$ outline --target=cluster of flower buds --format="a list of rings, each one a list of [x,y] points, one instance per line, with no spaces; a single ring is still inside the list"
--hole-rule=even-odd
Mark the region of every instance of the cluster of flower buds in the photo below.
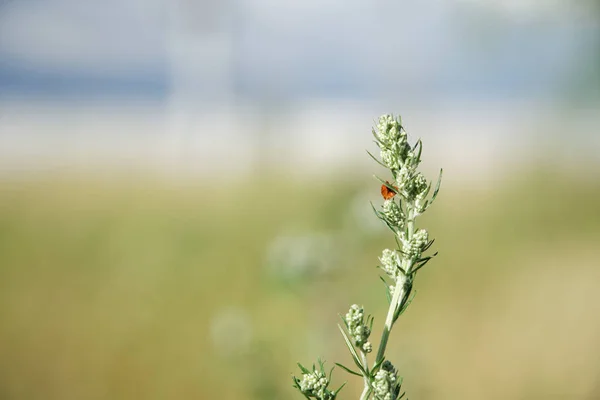
[[[377,400],[396,400],[400,394],[401,386],[401,381],[398,377],[396,370],[390,362],[386,360],[382,365],[380,370],[376,374],[374,378],[373,385],[374,395]]]
[[[381,116],[377,125],[377,131],[374,131],[376,142],[380,149],[380,153],[382,164],[390,170],[395,179],[398,190],[408,200],[412,200],[419,196],[423,196],[428,186],[427,182],[423,175],[415,171],[420,162],[421,144],[420,140],[413,148],[408,143],[407,134],[401,124],[401,120],[390,115]]]
[[[381,263],[380,267],[392,280],[393,284],[389,285],[389,289],[390,295],[393,295],[396,286],[402,287],[404,284],[407,278],[406,272],[403,268],[402,261],[402,254],[396,250],[384,249],[382,255],[379,259]]]
[[[401,207],[397,202],[392,199],[388,199],[384,201],[382,208],[382,213],[388,225],[395,228],[399,231],[404,228],[406,216]]]
[[[335,400],[336,396],[343,386],[335,391],[330,391],[328,388],[331,376],[327,376],[324,369],[324,363],[319,359],[319,366],[318,370],[314,364],[312,367],[312,371],[310,371],[300,364],[298,365],[303,374],[301,379],[293,376],[294,386],[307,398],[313,398],[319,400]]]
[[[425,229],[420,229],[415,232],[410,240],[405,237],[407,235],[401,235],[400,239],[402,244],[402,252],[407,258],[411,260],[415,260],[419,258],[424,250],[428,244],[429,240],[428,233]]]
[[[399,171],[404,163],[410,149],[407,140],[407,134],[403,129],[400,120],[390,115],[384,115],[379,118],[377,126],[377,130],[374,134],[381,151],[380,153],[383,164],[391,170],[395,171]]]
[[[400,118],[396,118],[391,115],[382,115],[374,131],[375,142],[380,149],[381,164],[389,169],[394,179],[393,183],[385,182],[381,189],[385,200],[380,210],[374,209],[375,213],[396,235],[399,246],[398,251],[385,250],[381,258],[382,268],[394,282],[390,290],[406,278],[411,279],[414,265],[424,261],[421,257],[423,252],[428,249],[430,245],[428,231],[421,229],[415,232],[413,227],[415,218],[423,213],[436,197],[439,187],[439,181],[431,199],[426,199],[431,187],[424,175],[417,170],[421,160],[422,143],[419,139],[412,148],[408,142],[407,135],[402,126]]]
[[[397,250],[383,249],[382,255],[379,259],[381,263],[381,268],[392,280],[396,281],[399,276],[405,274],[402,268],[402,260],[401,255]]]
[[[368,339],[371,333],[373,319],[370,315],[365,322],[364,313],[364,308],[353,303],[345,317],[346,326],[349,334],[353,341],[355,346],[359,348],[366,353],[370,353],[372,350],[372,346]]]
[[[326,397],[326,392],[329,382],[325,374],[318,370],[314,372],[307,374],[303,374],[302,379],[300,382],[300,388],[303,393],[312,394],[319,398]]]
[[[380,150],[381,164],[390,170],[394,178],[395,182],[394,187],[397,191],[405,200],[413,205],[413,217],[423,213],[428,206],[428,202],[424,201],[431,188],[427,180],[417,169],[421,161],[422,142],[418,140],[415,145],[411,147],[408,142],[406,131],[403,129],[400,118],[395,118],[391,115],[384,115],[379,118],[377,126],[377,130],[373,130],[375,141]]]

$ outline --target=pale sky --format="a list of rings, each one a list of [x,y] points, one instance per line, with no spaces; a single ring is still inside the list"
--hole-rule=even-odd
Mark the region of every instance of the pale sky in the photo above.
[[[471,94],[475,96],[504,95],[508,92],[542,94],[567,75],[577,60],[593,44],[585,38],[598,32],[597,23],[586,21],[582,12],[560,0],[425,0],[415,1],[369,0],[306,0],[299,2],[276,0],[234,0],[219,3],[223,10],[220,18],[215,17],[212,1],[178,0],[4,0],[0,5],[0,86],[17,92],[21,86],[35,91],[38,81],[40,89],[50,91],[69,85],[85,90],[86,85],[108,90],[113,86],[125,91],[143,90],[144,85],[166,90],[174,80],[171,74],[186,70],[185,78],[193,89],[202,92],[204,83],[220,84],[220,79],[229,80],[228,86],[242,95],[276,99],[297,96],[378,96],[401,90],[435,96]],[[219,27],[216,37],[211,36],[211,26]],[[211,45],[228,51],[210,52]]]

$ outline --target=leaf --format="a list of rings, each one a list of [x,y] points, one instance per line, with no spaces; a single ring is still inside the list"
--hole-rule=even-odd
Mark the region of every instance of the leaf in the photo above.
[[[432,204],[435,199],[436,198],[440,188],[443,171],[443,169],[440,169],[440,173],[438,179],[434,192],[430,201],[429,204]]]
[[[350,352],[355,363],[363,374],[363,376],[368,376],[367,371],[366,373],[365,367],[362,366],[360,359],[352,343],[340,325],[338,323],[338,327],[343,336],[345,342]]]
[[[391,303],[392,297],[390,292],[388,283],[385,280],[382,276],[379,276],[381,280],[384,284],[386,289],[386,297],[389,305]]]
[[[434,243],[435,239],[431,239],[423,248],[422,250],[423,252],[428,250],[431,246]]]
[[[382,219],[386,225],[394,234],[395,235],[397,231],[395,228],[398,228],[394,226],[385,218],[382,218]]]
[[[371,373],[372,375],[376,374],[383,363],[385,359],[385,357],[382,357],[382,359],[375,363],[372,369],[371,368]]]
[[[318,362],[320,369],[321,372],[324,373],[324,361],[319,358],[318,361]]]
[[[415,273],[431,260],[433,258],[438,255],[438,251],[431,256],[429,256],[423,259],[421,259],[420,264],[415,268],[411,270],[411,274],[413,274]]]
[[[427,196],[429,193],[431,189],[431,184],[432,184],[431,180],[428,184],[427,188],[426,189],[422,195],[423,198],[427,197]],[[425,204],[427,203],[426,201]]]
[[[376,132],[374,128],[372,128],[372,133],[378,143],[379,139]]]
[[[389,168],[385,165],[380,161],[373,155],[367,150],[367,154],[375,161],[380,165],[385,168]]]
[[[348,328],[347,321],[345,319],[342,315],[338,313],[338,315],[344,324],[346,328],[347,330]]]
[[[346,384],[348,382],[344,382],[338,389],[333,392],[333,395],[334,397],[337,396],[337,395]]]
[[[384,218],[381,213],[381,212],[378,211],[375,207],[371,201],[370,203],[375,214],[379,219],[384,220]]]
[[[385,181],[377,176],[378,175],[374,175],[372,176],[382,184],[388,187],[388,189],[393,190],[395,193],[396,191],[396,189],[391,186],[387,181]]]
[[[297,378],[294,376],[292,376],[294,383],[293,387],[297,388],[300,392],[306,399],[310,400],[310,398],[303,392],[302,392],[298,378]]]
[[[397,235],[394,236],[394,237],[396,244],[399,250],[400,249],[402,248],[402,244],[400,243]]]
[[[415,290],[412,294],[412,295],[404,304],[400,304],[400,307],[399,307],[397,312],[394,317],[393,321],[395,322],[406,310],[413,300],[416,295],[417,291]]]
[[[297,364],[301,371],[305,374],[310,374],[310,371],[303,366],[302,364],[298,363]]]
[[[418,145],[419,147],[419,149],[416,155],[416,164],[419,164],[421,160],[422,149],[423,147],[421,139],[418,139],[414,147],[413,148],[413,153],[417,147]]]
[[[343,369],[347,372],[354,375],[362,377],[363,375],[350,369],[339,363],[334,363],[338,366]]]

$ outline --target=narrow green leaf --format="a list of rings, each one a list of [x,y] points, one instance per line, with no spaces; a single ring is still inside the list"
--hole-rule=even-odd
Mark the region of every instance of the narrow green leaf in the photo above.
[[[402,244],[400,243],[397,235],[394,236],[394,237],[396,244],[399,250],[400,249],[402,248]]]
[[[423,147],[421,139],[418,139],[414,147],[413,148],[413,153],[416,149],[418,145],[419,146],[418,153],[417,151],[416,158],[416,162],[417,164],[420,163],[421,159],[422,149]]]
[[[333,392],[333,395],[336,396],[347,383],[348,382],[344,382],[338,389]]]
[[[429,193],[431,189],[432,182],[430,181],[428,184],[426,189],[422,196],[423,198],[427,197],[427,196]]]
[[[345,319],[342,315],[338,313],[339,318],[341,319],[344,324],[344,325],[346,328],[347,330],[348,328],[347,321]]]
[[[302,392],[299,382],[298,378],[297,378],[294,376],[292,376],[294,383],[293,387],[294,387],[300,391],[300,392],[306,399],[310,400],[310,399],[306,394]]]
[[[305,374],[309,374],[310,372],[309,370],[305,368],[302,364],[298,363],[297,364],[301,371]]]
[[[367,150],[368,151],[366,151],[369,156],[380,165],[385,168],[389,168],[387,166],[380,161],[373,155]]]
[[[398,227],[393,226],[386,218],[382,218],[382,219],[388,228],[395,235],[397,231],[396,228]]]
[[[382,276],[379,276],[379,277],[384,284],[384,285],[386,289],[386,297],[389,305],[391,303],[392,297],[389,289],[389,285],[386,281]]]
[[[354,375],[362,377],[363,375],[350,369],[339,363],[334,363],[338,366],[343,369],[347,372]]]
[[[376,132],[374,128],[372,128],[372,133],[374,137],[378,142],[379,140],[379,139]]]
[[[338,323],[338,327],[343,336],[345,342],[350,352],[355,363],[363,374],[365,376],[367,376],[365,369],[362,365],[359,357],[352,343],[345,332],[339,324]]]
[[[423,206],[423,214],[426,211],[431,204],[431,200],[425,200]]]
[[[423,252],[428,250],[431,246],[434,243],[435,239],[431,239],[423,248]]]
[[[385,357],[382,357],[382,359],[375,363],[372,369],[371,370],[371,374],[374,375],[376,374],[383,363],[385,359]]]
[[[433,203],[433,202],[437,196],[438,193],[440,188],[443,171],[443,169],[440,169],[440,172],[436,186],[430,202],[430,204]]]
[[[375,179],[379,181],[382,184],[386,186],[391,190],[397,191],[391,185],[382,179],[377,176],[378,175],[373,175]]]
[[[400,305],[398,309],[397,313],[394,317],[393,321],[395,322],[406,310],[411,303],[416,295],[417,291],[415,290],[412,294],[412,295],[405,303]]]
[[[378,218],[384,220],[383,216],[382,215],[375,207],[371,201],[370,203],[375,214]]]
[[[301,392],[304,396],[306,399],[311,400],[310,397],[301,391]]]
[[[434,253],[434,254],[423,259],[422,260],[419,265],[415,266],[417,267],[411,270],[411,274],[413,274],[415,273],[425,265],[433,258],[436,256],[437,256],[438,252]]]
[[[321,361],[320,357],[317,362],[318,362],[320,369],[321,372],[324,373],[324,363],[322,359]]]

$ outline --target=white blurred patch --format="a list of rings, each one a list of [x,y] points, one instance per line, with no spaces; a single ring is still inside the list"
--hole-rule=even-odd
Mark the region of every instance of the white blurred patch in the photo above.
[[[252,325],[250,317],[245,310],[238,308],[231,308],[221,310],[213,317],[210,326],[211,341],[217,353],[229,357],[241,355],[248,352],[252,343],[253,333]]]
[[[372,186],[373,190],[360,193],[353,198],[350,205],[350,210],[347,222],[350,228],[355,228],[366,234],[371,235],[379,234],[385,231],[385,225],[375,214],[370,203],[372,201],[377,210],[381,202],[373,200],[378,189],[378,185],[375,181]]]
[[[305,277],[306,278],[319,276],[327,273],[336,268],[336,247],[334,238],[330,235],[322,234],[305,234],[303,235],[284,235],[276,237],[269,246],[267,250],[267,268],[269,273],[273,276],[286,281],[291,281]]]

